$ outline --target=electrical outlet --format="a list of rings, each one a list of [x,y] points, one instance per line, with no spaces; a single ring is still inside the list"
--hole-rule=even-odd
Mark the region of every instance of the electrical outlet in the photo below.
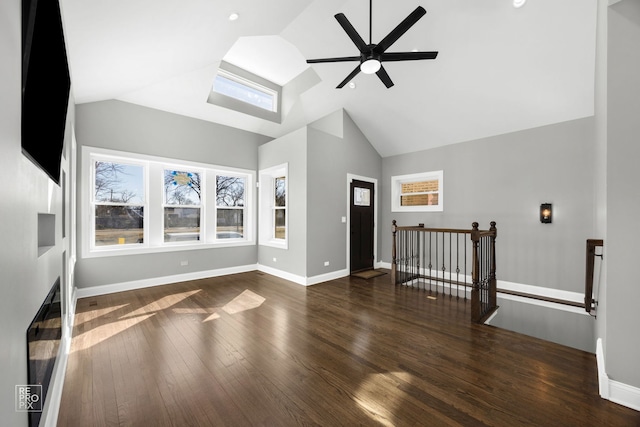
[[[180,265],[183,266],[187,266],[188,264],[188,260],[184,260],[180,262]]]
[[[329,261],[325,261],[324,264],[324,266],[329,266],[330,264],[330,262]]]

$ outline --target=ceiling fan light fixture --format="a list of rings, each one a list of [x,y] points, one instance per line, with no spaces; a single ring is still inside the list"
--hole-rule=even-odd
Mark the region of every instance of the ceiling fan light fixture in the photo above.
[[[523,6],[526,2],[526,0],[513,0],[513,5],[515,8],[519,8]]]
[[[381,66],[381,62],[378,60],[373,58],[365,61],[361,63],[360,68],[361,71],[365,74],[373,74],[380,70]]]

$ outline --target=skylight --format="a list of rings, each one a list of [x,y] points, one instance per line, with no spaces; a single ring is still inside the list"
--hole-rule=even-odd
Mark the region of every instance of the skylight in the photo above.
[[[277,112],[278,108],[277,96],[277,92],[254,82],[223,70],[219,69],[214,81],[213,91],[271,112]]]

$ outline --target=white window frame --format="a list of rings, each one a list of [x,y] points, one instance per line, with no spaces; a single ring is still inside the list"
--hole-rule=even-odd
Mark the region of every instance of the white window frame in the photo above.
[[[257,75],[225,61],[221,61],[217,72],[227,78],[230,78],[243,84],[266,93],[273,93],[274,97],[274,110],[265,109],[248,102],[220,93],[215,90],[215,81],[213,81],[207,97],[207,103],[215,105],[276,123],[282,123],[282,99],[283,87]]]
[[[255,104],[242,98],[235,97],[216,90],[215,81],[213,87],[213,91],[221,95],[229,97],[264,110],[276,113],[278,112],[278,92],[249,79],[245,78],[223,69],[218,69],[217,77],[221,77],[225,79],[270,96],[272,101],[272,108],[270,109]]]
[[[200,163],[92,147],[84,146],[81,150],[82,174],[80,178],[81,204],[80,226],[82,231],[80,254],[82,258],[113,256],[226,247],[256,245],[256,209],[255,200],[256,172],[251,170]],[[145,194],[143,243],[134,245],[113,245],[96,247],[94,243],[95,235],[95,210],[93,202],[94,180],[93,163],[96,159],[128,164],[138,164],[145,165]],[[164,169],[185,170],[202,173],[203,187],[201,195],[201,213],[200,240],[177,242],[164,242]],[[243,222],[243,238],[216,239],[216,185],[207,185],[207,182],[214,182],[217,175],[245,177],[245,190]]]
[[[89,247],[91,252],[103,252],[114,248],[128,250],[135,248],[143,248],[148,246],[149,238],[148,215],[149,200],[148,171],[148,165],[143,162],[109,155],[89,155],[89,161],[85,165],[89,171],[90,179],[90,190],[89,199],[90,211],[89,216],[83,214],[82,218],[90,218],[89,231],[90,229],[89,242]],[[95,162],[100,161],[141,167],[143,171],[143,186],[144,196],[141,203],[113,203],[97,202],[95,199],[95,190],[94,186],[95,180]],[[117,206],[142,206],[143,210],[143,243],[131,243],[119,245],[99,246],[95,246],[96,222],[95,213],[97,205],[110,205]]]
[[[188,167],[183,164],[162,164],[162,181],[163,185],[162,204],[162,228],[163,232],[162,243],[169,245],[175,245],[184,244],[184,242],[178,241],[165,241],[165,217],[164,213],[166,208],[195,208],[200,209],[200,225],[199,238],[195,240],[187,240],[192,244],[198,244],[203,241],[205,234],[205,228],[206,224],[205,217],[206,212],[205,208],[206,204],[206,170],[201,168],[192,167]],[[164,190],[164,172],[167,170],[172,170],[199,173],[202,185],[199,205],[173,205],[167,204],[166,198],[166,194]]]
[[[247,228],[247,219],[248,211],[247,206],[250,202],[246,199],[250,193],[251,195],[251,191],[255,186],[252,180],[250,183],[245,174],[239,174],[228,171],[218,171],[213,179],[217,179],[218,176],[245,178],[244,199],[244,207],[223,206],[219,206],[217,202],[217,196],[213,202],[215,214],[215,219],[213,225],[213,231],[216,241],[221,242],[231,242],[244,240],[249,231]],[[231,209],[244,210],[243,217],[244,224],[243,227],[243,237],[239,238],[220,238],[217,236],[218,218],[218,209]]]
[[[260,228],[259,245],[288,249],[288,242],[290,234],[289,219],[289,188],[288,163],[287,163],[259,171],[260,224]],[[273,231],[275,228],[275,178],[285,177],[285,239],[276,238]]]
[[[434,171],[403,175],[391,176],[391,208],[392,212],[442,212],[444,209],[444,193],[443,170]],[[401,206],[402,188],[403,184],[433,180],[438,180],[438,205]],[[413,194],[429,194],[427,193],[410,193]]]

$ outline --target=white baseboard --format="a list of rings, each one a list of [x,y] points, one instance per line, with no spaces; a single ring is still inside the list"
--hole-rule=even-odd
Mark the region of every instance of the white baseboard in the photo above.
[[[340,270],[327,273],[320,275],[309,277],[306,278],[306,285],[313,285],[324,282],[348,276],[350,274],[348,270],[344,269],[345,270]]]
[[[596,347],[596,357],[598,370],[599,392],[601,397],[621,405],[635,410],[640,412],[640,388],[628,385],[617,381],[611,380],[606,372],[606,369],[602,339],[598,337]]]
[[[380,261],[375,264],[375,268],[380,268],[391,269],[391,263],[385,262]]]
[[[257,269],[262,272],[299,284],[304,286],[308,286],[344,277],[349,275],[349,272],[345,269],[310,277],[306,277],[294,274],[267,266],[258,264]]]
[[[596,340],[596,358],[598,371],[599,391],[600,396],[605,399],[609,399],[609,389],[608,385],[609,381],[608,376],[606,372],[605,366],[604,351],[601,337]]]
[[[635,387],[609,379],[608,387],[609,387],[609,400],[616,403],[638,411],[640,411],[640,388]]]
[[[86,288],[79,288],[77,291],[77,299],[100,295],[162,285],[185,281],[202,279],[251,271],[255,271],[258,267],[254,264],[249,265],[202,271],[139,280],[106,285],[97,286]]]

